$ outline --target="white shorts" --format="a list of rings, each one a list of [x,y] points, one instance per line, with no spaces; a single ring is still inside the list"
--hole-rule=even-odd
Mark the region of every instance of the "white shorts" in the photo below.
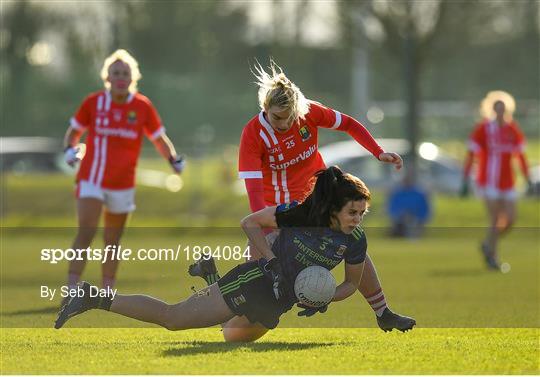
[[[486,199],[493,200],[502,200],[513,201],[517,200],[517,193],[515,189],[511,189],[503,190],[490,186],[484,187],[478,187],[478,195]]]
[[[118,214],[129,213],[135,210],[135,188],[115,190],[102,188],[82,179],[78,184],[77,189],[77,198],[95,198],[101,200],[107,208],[110,213]]]

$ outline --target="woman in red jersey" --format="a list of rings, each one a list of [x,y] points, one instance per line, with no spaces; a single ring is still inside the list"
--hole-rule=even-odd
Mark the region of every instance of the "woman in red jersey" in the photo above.
[[[137,92],[137,84],[141,76],[137,62],[126,50],[118,50],[105,59],[101,72],[105,89],[91,94],[85,99],[76,113],[72,118],[64,139],[66,164],[74,166],[82,158],[81,165],[78,172],[76,194],[77,199],[78,231],[72,248],[82,250],[89,247],[93,239],[103,210],[104,216],[104,241],[111,251],[119,242],[129,213],[135,209],[134,197],[135,193],[135,172],[144,134],[149,138],[162,156],[170,162],[175,173],[181,173],[184,166],[184,160],[177,155],[173,146],[166,134],[159,115],[149,99]],[[111,255],[102,266],[103,288],[114,286],[119,260],[110,260]],[[69,265],[68,285],[73,287],[77,284],[85,266],[86,260],[72,260]],[[76,144],[86,131],[86,152],[83,159]]]
[[[497,250],[497,244],[498,238],[510,229],[516,218],[516,201],[517,197],[514,187],[514,176],[511,161],[513,156],[517,157],[523,174],[530,186],[530,180],[525,151],[525,137],[518,125],[513,119],[513,113],[515,109],[515,99],[509,94],[502,91],[492,91],[487,94],[480,106],[480,110],[483,120],[477,124],[468,141],[468,151],[464,165],[464,180],[462,194],[466,195],[468,191],[468,179],[474,159],[478,160],[477,182],[479,193],[484,198],[489,218],[489,224],[485,238],[482,242],[481,249],[488,268],[499,270],[499,260]]]
[[[402,159],[397,153],[386,152],[379,146],[365,127],[353,118],[314,101],[306,99],[298,87],[288,79],[280,67],[271,61],[270,74],[260,66],[255,67],[257,82],[259,87],[258,96],[261,111],[249,121],[242,132],[239,156],[239,178],[244,179],[248,194],[251,210],[255,212],[267,207],[302,200],[311,189],[312,179],[316,172],[326,167],[318,149],[318,128],[323,128],[346,132],[382,162],[394,164],[398,171],[403,165]],[[363,277],[359,289],[375,312],[378,325],[385,330],[396,328],[403,331],[412,328],[414,320],[394,313],[388,307],[375,268],[367,254]],[[252,341],[263,335],[268,330],[257,324],[252,324],[244,317],[237,317],[224,325],[223,330],[226,341]],[[209,283],[214,282],[218,277],[214,263],[211,259],[202,261],[190,268],[190,274],[203,277]],[[252,260],[262,257],[255,248],[251,247]],[[276,235],[268,234],[269,243]]]

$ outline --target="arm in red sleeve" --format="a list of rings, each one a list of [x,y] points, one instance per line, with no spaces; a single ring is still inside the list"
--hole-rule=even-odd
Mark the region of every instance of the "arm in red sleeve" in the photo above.
[[[521,170],[524,176],[528,181],[530,180],[528,164],[527,159],[525,153],[521,152],[518,155],[518,159]]]
[[[250,206],[252,212],[256,212],[266,207],[264,198],[264,194],[263,179],[261,178],[250,178],[244,180],[246,188],[248,195]]]
[[[380,154],[385,151],[380,147],[366,128],[359,122],[353,118],[347,115],[342,114],[342,120],[338,130],[346,132],[350,135],[361,145],[371,153],[378,159]]]

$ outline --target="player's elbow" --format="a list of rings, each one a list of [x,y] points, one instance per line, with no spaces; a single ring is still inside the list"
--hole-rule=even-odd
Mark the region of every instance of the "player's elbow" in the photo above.
[[[242,219],[240,222],[240,224],[243,230],[245,230],[256,227],[258,224],[256,220],[255,222],[254,215],[255,214],[250,214]]]
[[[249,220],[249,215],[240,220],[240,224],[241,228],[245,230],[245,229],[249,228],[250,218]]]

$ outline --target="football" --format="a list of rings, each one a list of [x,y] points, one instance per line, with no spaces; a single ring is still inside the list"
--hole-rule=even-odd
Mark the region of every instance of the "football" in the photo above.
[[[296,296],[301,303],[307,306],[314,307],[321,307],[331,302],[336,290],[336,281],[330,271],[320,266],[311,266],[304,269],[297,275],[294,286]]]

